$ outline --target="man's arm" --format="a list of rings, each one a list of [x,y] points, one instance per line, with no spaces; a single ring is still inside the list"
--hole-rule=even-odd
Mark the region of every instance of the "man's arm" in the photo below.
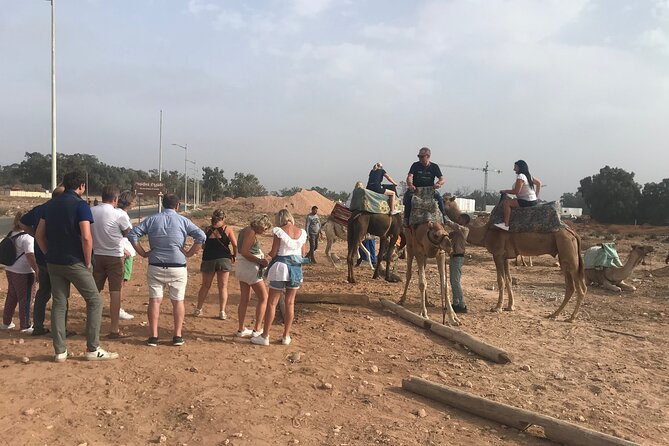
[[[139,240],[141,237],[147,233],[146,224],[144,223],[148,220],[143,220],[139,225],[134,227],[128,234],[127,237],[129,241],[136,251],[139,256],[145,258],[147,257],[150,250],[146,251],[142,246]]]
[[[410,171],[409,174],[407,176],[406,182],[407,184],[407,188],[412,191],[416,190],[415,189],[415,187],[413,184],[413,175]]]
[[[48,249],[48,245],[46,235],[46,221],[42,218],[39,222],[35,235],[35,239],[41,251],[46,255]]]
[[[441,176],[439,176],[438,179],[437,183],[434,184],[434,188],[437,189],[441,188],[445,183],[445,179],[443,175]]]
[[[91,231],[91,225],[90,221],[84,220],[79,222],[79,226],[81,234],[81,239],[82,249],[84,257],[84,262],[87,268],[90,268],[92,264],[92,259],[93,241]]]

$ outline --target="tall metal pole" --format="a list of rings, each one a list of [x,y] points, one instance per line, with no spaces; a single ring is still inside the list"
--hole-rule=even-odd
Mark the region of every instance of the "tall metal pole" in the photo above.
[[[55,0],[50,0],[51,6],[51,95],[52,129],[52,147],[51,186],[52,192],[57,186],[57,157],[56,134],[56,85],[55,56]]]
[[[483,209],[481,210],[486,211],[487,192],[488,178],[489,166],[488,162],[487,160],[485,165],[484,172],[484,178],[483,199]]]
[[[163,153],[162,146],[162,130],[163,114],[161,109],[160,113],[159,136],[159,182],[162,182],[162,157]],[[159,193],[158,207],[159,212],[163,211],[162,210],[162,193],[163,192]]]
[[[184,193],[184,201],[183,199],[184,206],[183,210],[187,212],[187,187],[188,183],[187,170],[188,157],[187,156],[187,144],[183,145],[173,143],[172,145],[175,146],[179,147],[185,150],[184,171],[184,184],[185,188]]]

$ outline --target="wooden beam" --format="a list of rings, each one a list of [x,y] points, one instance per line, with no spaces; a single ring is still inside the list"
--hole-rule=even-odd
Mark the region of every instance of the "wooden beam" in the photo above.
[[[511,362],[510,356],[506,351],[485,342],[461,330],[446,326],[434,321],[422,317],[391,301],[381,298],[381,302],[385,309],[389,309],[402,318],[420,327],[427,329],[440,336],[455,342],[465,345],[472,351],[487,359],[497,363],[503,364]]]
[[[297,292],[296,303],[321,303],[332,304],[355,305],[365,306],[369,304],[369,296],[362,294],[349,294],[327,293],[316,293],[310,294]]]
[[[584,446],[612,446],[616,445],[633,446],[638,444],[545,415],[497,402],[414,376],[402,380],[402,388],[409,391],[467,412],[523,431],[532,425],[543,426],[545,436],[550,440],[567,445]]]

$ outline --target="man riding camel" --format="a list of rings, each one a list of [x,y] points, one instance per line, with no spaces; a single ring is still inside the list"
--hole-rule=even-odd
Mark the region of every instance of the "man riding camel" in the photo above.
[[[413,193],[417,187],[434,187],[434,199],[437,201],[439,209],[444,217],[444,221],[447,221],[443,198],[437,189],[444,185],[445,179],[438,165],[430,162],[431,151],[428,147],[424,147],[419,150],[418,157],[419,161],[413,163],[410,168],[407,178],[407,190],[404,195],[403,199],[404,209],[404,225],[408,227],[411,210]],[[435,183],[435,179],[439,180]]]

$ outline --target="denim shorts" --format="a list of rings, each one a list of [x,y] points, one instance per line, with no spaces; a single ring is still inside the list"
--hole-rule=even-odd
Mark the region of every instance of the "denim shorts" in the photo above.
[[[278,290],[291,289],[299,289],[301,284],[300,282],[297,282],[290,280],[286,281],[269,281],[269,288],[272,289]]]

